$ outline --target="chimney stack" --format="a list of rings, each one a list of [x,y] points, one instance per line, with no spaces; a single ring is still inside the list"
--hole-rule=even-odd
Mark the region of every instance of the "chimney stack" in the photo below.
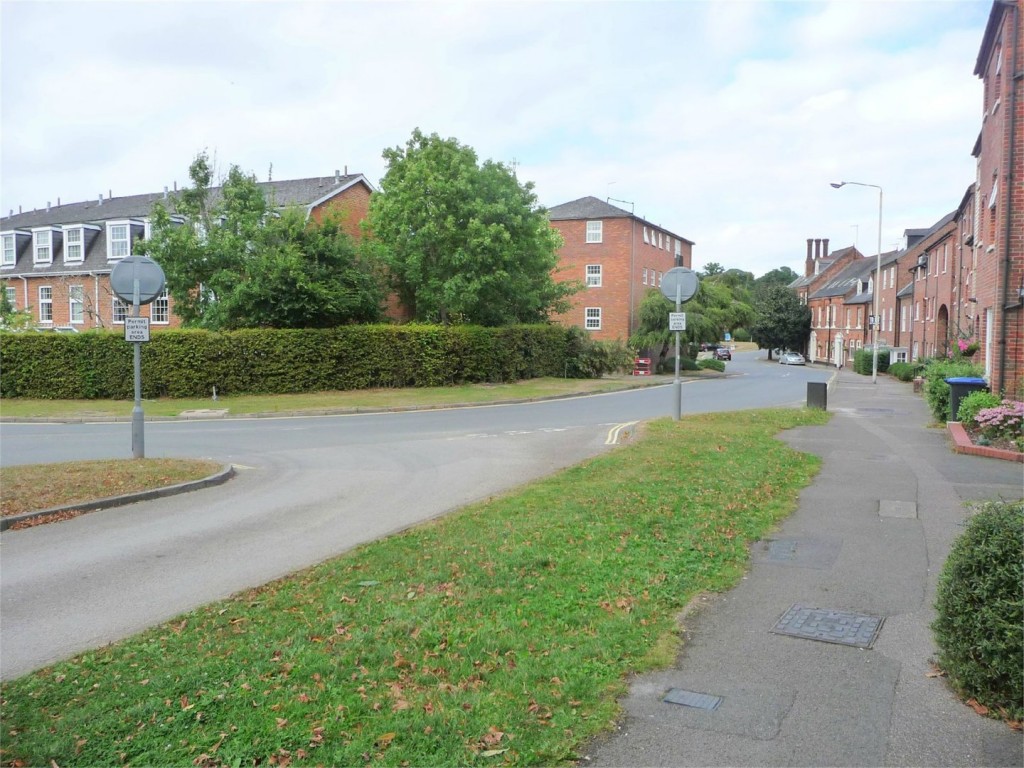
[[[177,191],[177,184],[176,179],[173,183],[173,188],[176,193]]]
[[[163,198],[166,199],[168,198],[168,188],[165,184],[163,194]]]
[[[823,241],[823,257],[827,258],[829,253],[829,238],[824,238]]]
[[[344,167],[344,175],[347,176],[348,174],[348,168],[346,164]]]
[[[335,172],[335,184],[341,183],[340,182],[340,170],[336,169]]]
[[[99,193],[98,198],[98,205],[102,207],[103,201],[103,197],[102,193]]]
[[[813,240],[810,238],[807,239],[807,252],[805,262],[805,277],[810,277],[814,271],[814,261],[812,253],[812,247]]]
[[[46,212],[49,213],[51,209],[51,201],[47,200]]]

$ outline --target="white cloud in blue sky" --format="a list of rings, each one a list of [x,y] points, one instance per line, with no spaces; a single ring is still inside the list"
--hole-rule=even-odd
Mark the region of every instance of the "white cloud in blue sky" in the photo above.
[[[972,72],[991,5],[987,2],[839,0],[835,2],[319,2],[5,2],[0,5],[0,211],[35,208],[107,194],[129,195],[185,183],[187,166],[198,151],[208,149],[223,173],[233,163],[265,180],[271,166],[276,179],[331,175],[345,166],[376,183],[385,172],[381,149],[404,144],[415,126],[471,145],[481,157],[517,164],[519,179],[534,181],[540,202],[549,206],[587,195],[631,201],[637,214],[695,241],[695,267],[712,261],[760,274],[785,264],[801,272],[808,237],[828,237],[834,248],[852,244],[873,255],[877,238],[877,194],[855,186],[833,191],[827,182],[845,179],[881,185],[885,190],[883,250],[898,244],[904,229],[926,227],[956,208],[975,174],[971,149],[981,126],[981,84]]]

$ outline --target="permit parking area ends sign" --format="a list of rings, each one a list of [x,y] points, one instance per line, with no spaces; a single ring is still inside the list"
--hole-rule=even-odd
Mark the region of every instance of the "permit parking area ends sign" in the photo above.
[[[124,322],[125,340],[129,342],[134,342],[138,343],[150,341],[150,319],[147,317],[125,317]]]

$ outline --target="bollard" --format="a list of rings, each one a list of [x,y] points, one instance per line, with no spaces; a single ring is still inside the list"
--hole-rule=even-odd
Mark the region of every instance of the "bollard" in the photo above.
[[[807,387],[807,407],[816,409],[827,410],[827,383],[821,382],[808,382]]]

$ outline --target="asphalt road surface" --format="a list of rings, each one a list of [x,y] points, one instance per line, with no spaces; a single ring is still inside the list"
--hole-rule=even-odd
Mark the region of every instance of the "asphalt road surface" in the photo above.
[[[0,678],[10,679],[84,650],[110,643],[193,608],[335,556],[355,546],[443,514],[469,502],[500,493],[609,449],[622,425],[673,413],[672,386],[537,403],[375,415],[146,423],[146,456],[208,457],[237,466],[238,477],[219,487],[87,514],[65,522],[3,533],[0,545]],[[807,381],[827,381],[830,370],[769,365],[760,353],[742,353],[728,367],[730,377],[708,381],[683,381],[682,412],[718,411],[804,403]],[[4,465],[131,456],[130,423],[109,424],[3,424],[0,428],[0,462]]]

